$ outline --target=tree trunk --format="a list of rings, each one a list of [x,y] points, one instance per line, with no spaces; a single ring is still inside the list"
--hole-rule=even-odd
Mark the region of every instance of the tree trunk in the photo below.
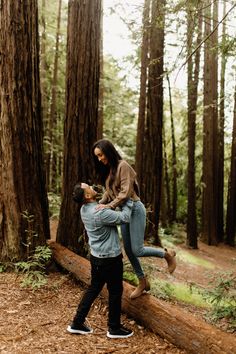
[[[45,17],[46,11],[46,0],[42,0],[41,7],[41,12],[40,23],[41,27],[40,50],[40,74],[41,86],[42,108],[42,113],[44,128],[43,137],[48,139],[49,134],[48,117],[48,97],[49,95],[47,81],[47,77],[46,73],[47,73],[46,48],[46,37],[47,39],[46,21]],[[50,165],[49,167],[48,151],[49,147],[44,148],[45,174],[46,172],[46,187],[48,191],[49,182],[48,180]]]
[[[99,103],[98,114],[97,133],[97,139],[101,139],[103,138],[103,134],[104,114],[104,68],[103,49],[103,35],[104,37],[103,28],[103,19],[102,17],[101,24],[101,29],[100,42],[101,40],[100,47],[100,75],[99,94]],[[101,5],[102,7],[101,11],[103,14],[103,1]]]
[[[236,178],[236,87],[235,85],[234,103],[234,107],[233,128],[232,137],[231,158],[231,162],[229,179],[228,184],[227,206],[226,223],[226,241],[225,239],[226,244],[233,246],[235,246],[236,219],[235,217],[236,203],[236,182],[235,184]]]
[[[164,196],[162,196],[162,202],[164,198],[166,195],[166,223],[168,220],[168,225],[171,219],[171,205],[170,190],[170,186],[168,168],[168,159],[167,154],[166,139],[165,128],[165,124],[163,124],[163,183],[163,189]],[[163,206],[161,202],[161,204],[161,214]]]
[[[39,50],[38,27],[38,17],[37,0],[20,1],[9,0],[1,3],[0,14],[0,51],[1,55],[0,66],[0,164],[0,260],[13,260],[26,258],[36,246],[44,244],[49,236],[48,206],[43,165],[42,146],[42,138],[43,130],[41,112],[41,102],[39,72]]]
[[[147,233],[152,235],[157,245],[161,244],[158,231],[161,196],[162,170],[162,136],[163,114],[163,76],[164,38],[165,1],[161,0],[162,1],[153,0],[152,5],[152,18],[150,32],[150,59],[148,81],[148,107],[145,141],[143,152],[144,153],[143,158],[144,163],[143,168],[145,172],[143,187],[144,187],[144,200],[145,204],[149,203],[151,211],[150,216],[150,223],[147,224]]]
[[[57,241],[66,246],[82,254],[87,251],[84,249],[85,243],[82,236],[80,244],[78,240],[83,234],[83,226],[79,216],[79,207],[72,199],[72,194],[74,186],[78,181],[90,183],[94,182],[94,171],[92,157],[92,147],[97,138],[98,111],[100,60],[101,0],[73,0],[69,1],[68,24],[67,55],[67,62],[66,113],[64,127],[64,157],[63,176],[62,199],[60,214],[60,218],[57,235]]]
[[[215,54],[212,47],[212,37],[205,42],[204,51],[204,111],[203,146],[203,198],[202,221],[202,239],[210,245],[217,245],[218,241],[217,214],[218,210],[216,196],[217,198],[217,150],[218,152],[217,141],[218,138],[217,133],[216,94],[215,93],[217,89],[215,85],[217,75],[216,72],[216,67],[214,58]],[[204,18],[205,16],[205,38],[211,33],[211,20],[211,1],[207,0],[205,3]]]
[[[172,102],[171,89],[170,82],[168,74],[167,73],[167,77],[169,96],[170,115],[171,125],[171,131],[172,151],[172,159],[171,163],[172,167],[172,199],[171,222],[175,222],[176,221],[177,203],[177,164],[176,152],[175,131],[174,126],[173,107]]]
[[[214,0],[212,13],[213,11],[212,29],[216,28],[213,33],[211,37],[211,43],[212,47],[211,51],[212,59],[212,66],[211,70],[212,76],[212,102],[213,106],[212,108],[213,130],[213,154],[214,170],[213,174],[215,182],[214,183],[214,194],[213,198],[216,218],[216,231],[215,235],[210,236],[211,242],[213,244],[218,244],[220,239],[222,239],[223,235],[223,210],[222,197],[223,189],[221,192],[221,197],[219,198],[219,167],[223,168],[222,165],[219,165],[219,135],[218,102],[218,38],[218,26],[217,28],[218,20],[218,12],[219,0]]]
[[[147,75],[148,61],[150,24],[150,0],[145,0],[143,14],[143,33],[141,51],[141,66],[140,87],[139,106],[138,123],[137,128],[136,147],[135,164],[135,168],[137,175],[137,179],[140,187],[141,197],[143,199],[143,153],[145,130],[146,104],[147,88]]]
[[[187,245],[190,247],[195,249],[198,248],[197,239],[197,228],[196,205],[196,196],[195,173],[195,151],[196,129],[196,120],[198,84],[199,78],[200,54],[200,48],[196,53],[194,57],[190,56],[193,48],[192,42],[193,43],[195,23],[193,17],[191,7],[188,11],[188,35],[187,39],[188,53],[189,60],[188,61],[188,204],[187,211],[188,209],[187,228]],[[202,14],[200,9],[197,17],[198,21],[197,30],[198,31],[197,35],[196,46],[201,42],[202,32]],[[195,70],[193,70],[193,62],[195,59]]]
[[[236,346],[236,338],[229,334],[225,333],[185,312],[176,306],[158,299],[150,295],[146,294],[134,300],[130,300],[130,294],[134,288],[130,284],[123,282],[124,288],[122,302],[122,311],[126,313],[150,330],[178,347],[186,350],[190,354],[230,354],[234,353]],[[90,282],[90,262],[86,259],[79,256],[62,246],[54,242],[50,242],[50,246],[52,250],[54,259],[61,265],[83,282],[88,285]],[[107,299],[107,292],[104,287],[102,293]]]
[[[51,102],[50,106],[49,125],[49,134],[50,150],[48,155],[49,159],[49,190],[57,193],[57,166],[58,158],[56,152],[56,147],[58,143],[57,140],[57,135],[56,131],[58,119],[57,108],[57,96],[58,74],[59,47],[60,30],[61,22],[61,12],[62,0],[59,0],[58,7],[57,26],[56,35],[55,54],[54,59],[53,74],[52,83]]]
[[[226,53],[222,50],[221,58],[220,89],[220,100],[219,107],[220,105],[219,114],[219,138],[218,149],[219,153],[218,170],[218,198],[219,202],[218,203],[219,207],[218,214],[218,226],[220,231],[218,236],[219,242],[223,242],[224,238],[224,212],[223,208],[224,204],[224,139],[225,117],[224,109],[225,99],[225,78],[226,64],[227,58]],[[223,48],[226,40],[226,21],[224,21],[222,25],[222,37],[221,44]],[[224,1],[223,8],[223,17],[225,17],[226,11],[226,1]]]

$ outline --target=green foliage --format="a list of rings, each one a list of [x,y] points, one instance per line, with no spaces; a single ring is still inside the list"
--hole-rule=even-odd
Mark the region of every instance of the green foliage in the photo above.
[[[57,184],[56,188],[59,190],[61,183],[61,167],[58,161],[63,156],[63,122],[65,111],[65,89],[66,55],[67,33],[67,26],[68,2],[62,2],[61,16],[58,51],[58,60],[56,94],[56,109],[55,113],[56,121],[56,125],[52,131],[49,131],[49,123],[52,98],[53,72],[54,74],[57,27],[57,22],[59,2],[55,0],[47,1],[45,3],[45,10],[42,5],[44,1],[40,0],[38,4],[39,10],[39,29],[41,53],[40,54],[40,74],[43,112],[44,134],[43,140],[44,146],[44,154],[57,155]]]
[[[132,163],[134,162],[135,146],[136,133],[137,115],[137,93],[131,89],[127,87],[124,77],[121,76],[121,69],[115,60],[110,57],[106,57],[104,63],[104,76],[103,81],[104,99],[103,104],[104,112],[104,136],[112,141],[120,151],[123,158],[125,158]]]
[[[123,279],[133,285],[136,286],[138,285],[138,279],[136,275],[133,271],[133,269],[129,261],[127,261],[123,263],[124,270],[123,273]]]
[[[0,273],[1,273],[5,272],[6,268],[6,264],[2,263],[0,263]]]
[[[167,248],[171,248],[175,245],[177,245],[185,242],[186,240],[186,236],[185,225],[181,224],[174,223],[165,228],[159,228],[159,235],[163,246]]]
[[[22,281],[21,285],[24,287],[28,287],[29,286],[33,288],[33,289],[38,288],[39,288],[47,283],[47,281],[45,273],[46,266],[48,262],[51,258],[52,253],[49,247],[45,246],[40,246],[36,247],[35,252],[32,256],[29,256],[27,261],[23,262],[19,262],[15,263],[15,268],[17,272],[22,272],[25,276]]]
[[[167,300],[177,300],[186,303],[191,304],[198,307],[208,307],[208,305],[199,289],[191,284],[175,283],[171,283],[160,279],[156,279],[152,282],[152,286],[151,290],[152,294],[159,298]]]
[[[123,279],[133,285],[137,286],[138,284],[138,280],[137,276],[133,273],[132,272],[124,271],[123,274]]]
[[[34,227],[34,215],[32,214],[27,210],[24,210],[21,215],[26,222],[27,226],[25,230],[24,230],[26,234],[26,243],[23,243],[24,246],[26,246],[27,254],[27,256],[28,258],[31,250],[31,247],[33,243],[33,239],[34,237],[38,237],[38,235],[35,230]]]
[[[219,46],[219,48],[224,55],[229,56],[231,55],[234,56],[236,51],[236,39],[231,37],[228,35],[226,35],[224,41]]]
[[[231,272],[222,272],[212,276],[211,277],[210,283],[212,286],[211,290],[206,291],[205,296],[207,300],[211,303],[213,307],[210,315],[210,319],[215,322],[221,319],[226,318],[229,322],[229,326],[232,330],[236,330],[236,277],[235,273]]]
[[[187,263],[198,266],[200,266],[207,269],[213,269],[215,268],[214,264],[213,264],[209,261],[205,260],[200,257],[193,255],[190,253],[186,251],[182,251],[178,252],[178,258],[182,260]]]
[[[61,195],[57,195],[56,193],[50,192],[48,193],[49,209],[49,216],[52,217],[59,217],[60,208],[61,202]]]

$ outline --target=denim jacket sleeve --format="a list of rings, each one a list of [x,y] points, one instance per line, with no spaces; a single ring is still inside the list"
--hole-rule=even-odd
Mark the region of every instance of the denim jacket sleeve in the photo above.
[[[118,225],[124,223],[129,223],[130,221],[131,214],[132,212],[133,202],[132,200],[128,200],[122,207],[120,211],[116,211],[111,209],[105,208],[100,211],[99,216],[101,224],[106,225]]]

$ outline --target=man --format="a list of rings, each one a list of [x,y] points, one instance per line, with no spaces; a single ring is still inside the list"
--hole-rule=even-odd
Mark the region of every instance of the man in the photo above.
[[[122,256],[117,227],[116,225],[123,223],[128,223],[130,219],[133,202],[129,199],[120,211],[115,211],[107,208],[100,210],[96,209],[97,205],[96,198],[97,193],[92,187],[85,183],[80,183],[75,186],[72,199],[82,205],[80,211],[81,217],[88,235],[90,248],[91,276],[91,283],[89,287],[85,292],[79,305],[75,316],[72,323],[67,329],[70,333],[77,334],[88,334],[94,331],[85,325],[85,320],[92,304],[99,294],[106,283],[109,295],[109,303],[108,326],[107,337],[112,338],[127,338],[133,335],[133,332],[121,325],[120,319],[121,315],[121,301],[123,289],[123,267]]]

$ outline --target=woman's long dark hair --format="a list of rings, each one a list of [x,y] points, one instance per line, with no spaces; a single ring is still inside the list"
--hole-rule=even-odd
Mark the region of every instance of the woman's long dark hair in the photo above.
[[[122,158],[114,146],[109,140],[105,139],[101,139],[94,143],[93,148],[93,155],[95,167],[95,169],[99,176],[100,180],[99,182],[103,184],[104,186],[106,180],[110,173],[109,187],[110,186],[111,187],[114,181],[118,165],[119,162]],[[94,153],[95,148],[99,148],[104,154],[108,160],[108,164],[106,165],[99,161],[97,157]]]

